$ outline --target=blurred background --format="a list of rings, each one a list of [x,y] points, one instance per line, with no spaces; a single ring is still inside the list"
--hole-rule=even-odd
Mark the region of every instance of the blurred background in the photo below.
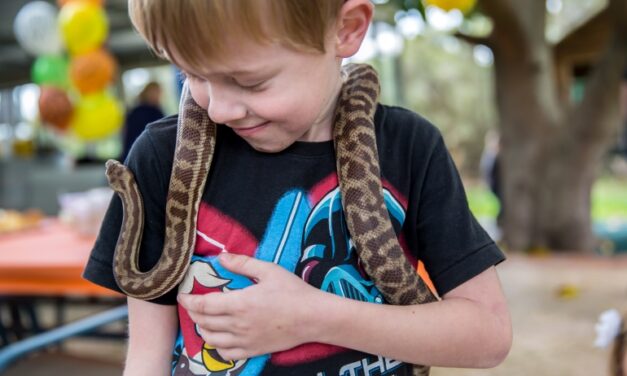
[[[404,106],[422,114],[440,129],[464,180],[471,211],[510,257],[499,268],[514,318],[515,340],[510,358],[494,370],[433,370],[434,375],[607,375],[611,351],[596,337],[595,324],[602,311],[613,308],[623,312],[627,309],[627,0],[554,0],[521,2],[513,0],[375,0],[375,17],[361,50],[350,60],[371,63],[381,74],[383,103]],[[108,317],[33,346],[10,358],[5,350],[47,333],[124,304],[124,299],[80,280],[80,273],[111,195],[104,178],[104,160],[121,159],[146,123],[177,111],[181,80],[176,68],[155,57],[131,26],[125,0],[73,0],[45,1],[3,0],[0,4],[0,336],[0,375],[62,374],[70,367],[102,375],[119,374],[124,352],[124,313]]]

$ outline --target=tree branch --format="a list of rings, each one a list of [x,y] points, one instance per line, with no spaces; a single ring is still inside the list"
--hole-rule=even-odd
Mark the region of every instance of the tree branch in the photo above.
[[[622,73],[627,67],[627,0],[610,0],[607,11],[611,25],[610,37],[605,51],[599,59],[586,83],[586,88],[583,100],[571,110],[571,118],[575,122],[574,127],[578,139],[582,142],[589,142],[595,140],[602,142],[609,138],[617,121],[613,116],[617,114],[620,82]]]
[[[485,45],[492,48],[491,44],[492,40],[488,37],[478,37],[465,34],[458,32],[454,34],[455,37],[468,43],[472,45]]]
[[[509,50],[518,47],[528,47],[528,44],[524,27],[520,16],[516,14],[516,10],[511,2],[500,0],[479,0],[479,8],[492,19],[494,27],[493,31],[489,38],[490,44],[502,50]],[[524,54],[528,51],[517,50],[517,53]]]

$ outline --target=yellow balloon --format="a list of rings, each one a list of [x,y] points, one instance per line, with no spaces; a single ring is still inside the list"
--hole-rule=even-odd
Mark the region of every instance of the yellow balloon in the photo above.
[[[449,11],[453,9],[459,9],[463,13],[467,13],[473,9],[476,3],[476,0],[426,0],[427,5],[432,5],[442,9],[446,11]]]
[[[74,134],[85,141],[92,141],[108,137],[112,135],[120,129],[123,121],[123,109],[119,102],[112,95],[105,92],[100,92],[95,94],[87,95],[81,98],[76,106],[71,125],[71,129]]]
[[[104,42],[108,33],[108,24],[106,14],[103,8],[88,2],[71,2],[66,4],[61,8],[58,18],[62,36],[67,48],[72,55],[82,54],[99,48]]]

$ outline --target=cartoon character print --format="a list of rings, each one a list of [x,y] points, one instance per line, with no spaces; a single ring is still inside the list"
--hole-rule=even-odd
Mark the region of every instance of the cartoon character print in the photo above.
[[[245,360],[232,361],[223,359],[219,354],[216,349],[203,341],[199,333],[197,325],[193,323],[186,311],[179,306],[179,315],[181,322],[186,324],[181,326],[181,332],[182,345],[180,349],[179,360],[174,369],[173,375],[201,375],[224,376],[234,376],[250,374],[257,374],[263,367],[267,356],[263,356]],[[206,294],[244,288],[252,284],[252,281],[245,277],[231,273],[220,265],[216,256],[202,257],[194,256],[189,270],[179,288],[179,292],[183,293]]]
[[[253,283],[249,278],[231,273],[220,265],[216,256],[221,252],[231,252],[248,255],[265,261],[277,263],[293,273],[300,255],[300,242],[305,221],[310,208],[304,193],[296,190],[287,193],[278,202],[271,217],[266,232],[259,243],[243,226],[204,203],[200,206],[197,230],[197,243],[191,265],[185,278],[179,287],[179,291],[194,294],[202,294],[220,292],[247,287]],[[259,375],[270,355],[264,355],[243,361],[231,363],[220,358],[218,353],[204,342],[198,332],[195,325],[185,310],[179,306],[179,317],[181,328],[175,348],[175,358],[173,364],[173,375],[177,372],[189,372],[193,375],[230,376],[238,376]]]
[[[201,294],[222,292],[251,285],[251,281],[241,276],[234,275],[223,269],[219,264],[216,256],[229,249],[238,249],[241,254],[253,256],[258,243],[252,235],[236,222],[226,217],[214,209],[205,204],[201,204],[198,220],[196,246],[190,267],[183,281],[179,287],[179,291],[184,293]],[[256,362],[244,361],[232,362],[223,360],[216,351],[204,342],[199,334],[195,324],[183,308],[179,305],[178,310],[180,327],[173,353],[172,374],[177,375],[234,376],[245,375],[244,371],[255,366]],[[209,231],[213,227],[217,231]],[[262,365],[256,364],[261,369]]]
[[[231,273],[220,265],[217,258],[220,252],[232,252],[246,255],[278,264],[302,277],[305,281],[325,291],[349,298],[378,303],[384,302],[381,294],[365,274],[358,262],[344,219],[336,176],[330,176],[308,193],[301,190],[293,190],[283,195],[276,204],[261,241],[257,240],[245,227],[207,204],[202,203],[199,211],[195,252],[187,275],[179,287],[180,292],[196,294],[217,293],[250,286],[253,282],[245,277]],[[203,341],[195,325],[185,310],[179,306],[180,330],[174,348],[172,367],[172,375],[237,376],[249,376],[261,374],[267,362],[280,367],[307,363],[346,351],[344,348],[323,344],[305,344],[290,350],[233,362],[222,359],[216,350]],[[386,189],[385,193],[386,203],[395,227],[402,226],[405,214],[401,205]]]

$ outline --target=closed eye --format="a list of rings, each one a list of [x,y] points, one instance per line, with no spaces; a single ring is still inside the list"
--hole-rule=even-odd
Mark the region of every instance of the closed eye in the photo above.
[[[238,82],[238,81],[234,79],[235,84],[241,88],[246,90],[255,91],[260,91],[264,89],[264,84],[267,82],[264,80],[254,83],[246,83]]]
[[[261,91],[265,89],[265,83],[269,80],[265,79],[260,81],[248,83],[239,81],[233,77],[226,77],[225,79],[229,81],[236,86],[244,90],[253,91]],[[181,81],[187,79],[191,81],[195,81],[200,82],[208,80],[201,76],[188,72],[181,70],[180,73]]]

